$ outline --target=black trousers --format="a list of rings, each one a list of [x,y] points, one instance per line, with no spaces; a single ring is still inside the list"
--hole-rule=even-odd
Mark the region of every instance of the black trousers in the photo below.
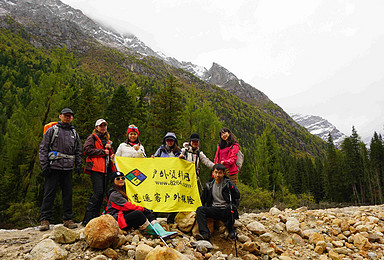
[[[210,233],[207,224],[207,218],[212,218],[216,220],[220,220],[223,221],[228,230],[229,231],[233,229],[234,219],[235,219],[232,213],[231,212],[229,204],[226,208],[209,207],[201,206],[197,208],[196,213],[197,214],[196,218],[199,228],[199,233],[202,235],[206,235],[210,236]]]
[[[45,177],[44,190],[44,194],[41,209],[40,221],[45,220],[50,221],[52,217],[53,213],[53,209],[54,201],[56,195],[57,187],[60,185],[62,191],[63,215],[63,220],[70,220],[73,218],[72,205],[72,170],[57,170],[51,169],[50,173]]]
[[[152,214],[145,214],[141,211],[137,210],[129,212],[124,212],[124,218],[126,222],[127,226],[127,227],[123,229],[128,229],[132,227],[134,228],[138,228],[139,227],[145,223],[148,218],[149,223],[150,222],[157,218]]]
[[[85,216],[83,221],[85,224],[87,223],[92,219],[96,217],[100,216],[100,211],[104,197],[105,197],[106,187],[106,178],[104,173],[103,173],[92,171],[91,176],[92,185],[93,189],[93,193],[90,198],[86,208],[86,211]]]

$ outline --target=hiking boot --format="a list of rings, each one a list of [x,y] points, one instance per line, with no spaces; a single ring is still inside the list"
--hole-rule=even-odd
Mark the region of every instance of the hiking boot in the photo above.
[[[236,233],[235,235],[234,229],[230,229],[228,232],[228,234],[229,238],[234,239],[236,238]]]
[[[77,224],[74,223],[73,220],[64,220],[63,224],[64,226],[65,227],[71,229],[77,228]]]
[[[50,226],[50,222],[47,220],[43,220],[42,219],[41,224],[39,228],[39,231],[44,231],[49,230]]]
[[[207,235],[203,234],[203,235],[199,233],[198,233],[194,236],[196,239],[197,240],[203,240],[210,241],[209,235]]]

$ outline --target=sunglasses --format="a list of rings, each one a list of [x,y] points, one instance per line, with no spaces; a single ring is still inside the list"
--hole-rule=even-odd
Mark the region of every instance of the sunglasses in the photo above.
[[[127,128],[132,129],[138,129],[138,127],[134,126],[130,126]]]
[[[176,140],[171,139],[167,139],[164,141],[169,142],[174,142]]]
[[[124,177],[117,177],[114,179],[119,181],[120,180],[124,180],[126,178]]]

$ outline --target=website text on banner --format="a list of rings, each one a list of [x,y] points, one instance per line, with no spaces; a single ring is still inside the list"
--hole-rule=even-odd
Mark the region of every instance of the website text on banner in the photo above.
[[[185,160],[177,158],[136,158],[120,157],[116,156],[115,158],[119,171],[123,172],[126,177],[126,187],[127,195],[131,202],[150,209],[156,212],[168,212],[195,211],[201,204],[197,183],[195,165]]]

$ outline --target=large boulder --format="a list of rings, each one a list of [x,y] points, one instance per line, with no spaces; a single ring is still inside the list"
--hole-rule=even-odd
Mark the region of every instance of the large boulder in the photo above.
[[[110,215],[107,214],[93,219],[89,222],[85,228],[84,232],[85,238],[90,247],[100,249],[106,249],[118,239],[119,232],[120,230],[117,221]]]
[[[51,239],[45,239],[40,242],[32,249],[30,253],[31,259],[48,260],[55,260],[66,259],[67,255],[67,251],[63,249]]]
[[[212,235],[214,231],[215,221],[215,220],[211,218],[207,218],[207,225],[211,235]],[[196,221],[193,227],[192,231],[192,235],[194,236],[199,233],[199,229],[197,221]]]
[[[187,233],[191,231],[195,222],[196,216],[196,212],[179,212],[175,218],[175,222],[180,230],[184,232],[185,233]]]

